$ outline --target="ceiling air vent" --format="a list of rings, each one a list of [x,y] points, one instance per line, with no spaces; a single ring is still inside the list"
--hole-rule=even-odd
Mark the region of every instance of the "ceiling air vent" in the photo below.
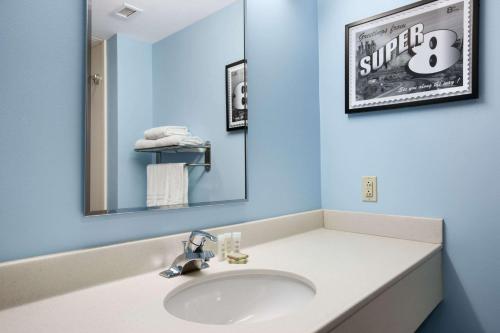
[[[142,12],[142,9],[136,7],[126,3],[124,3],[124,4],[115,14],[118,16],[126,19],[135,14],[139,12]]]

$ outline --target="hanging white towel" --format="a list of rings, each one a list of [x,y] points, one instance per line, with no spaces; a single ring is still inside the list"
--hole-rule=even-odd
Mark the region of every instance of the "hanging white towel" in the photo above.
[[[185,163],[169,164],[156,164],[148,165],[147,170],[147,207],[155,207],[179,205],[184,205],[188,203],[188,197],[189,177],[187,168]]]
[[[174,135],[187,136],[191,135],[190,134],[188,128],[183,126],[161,126],[163,127],[158,127],[149,129],[144,132],[144,138],[148,140],[155,140]]]

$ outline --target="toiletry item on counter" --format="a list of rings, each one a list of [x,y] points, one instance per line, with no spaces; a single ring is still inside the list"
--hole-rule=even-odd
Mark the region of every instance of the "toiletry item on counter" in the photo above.
[[[248,255],[241,253],[237,252],[239,253],[232,253],[227,256],[229,264],[247,264],[248,262]]]
[[[228,255],[227,254],[227,258],[231,260],[237,260],[235,261],[241,260],[248,259],[249,256],[245,254],[241,253],[233,253]]]
[[[228,263],[231,264],[247,264],[248,262],[248,260],[247,259],[239,260],[228,259]]]
[[[233,232],[232,235],[232,239],[233,243],[232,250],[233,253],[238,253],[240,252],[241,236],[241,232]]]
[[[236,232],[232,233],[227,233],[221,234],[217,236],[217,254],[219,261],[224,261],[227,259],[229,263],[234,264],[246,264],[248,261],[248,255],[240,253],[241,236],[241,232]]]
[[[225,236],[225,250],[226,256],[232,252],[233,244],[232,238],[232,234],[230,233],[226,233]]]
[[[217,252],[219,261],[223,261],[225,260],[227,255],[226,250],[226,234],[222,234],[217,236]]]

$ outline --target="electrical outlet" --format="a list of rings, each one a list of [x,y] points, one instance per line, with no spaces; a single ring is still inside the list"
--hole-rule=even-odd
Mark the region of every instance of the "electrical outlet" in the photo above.
[[[368,202],[377,202],[377,177],[373,176],[366,176],[362,178],[362,195],[363,201]]]

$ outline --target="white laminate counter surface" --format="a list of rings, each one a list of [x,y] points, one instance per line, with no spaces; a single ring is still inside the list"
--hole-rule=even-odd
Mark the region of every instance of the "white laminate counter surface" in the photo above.
[[[159,276],[158,271],[112,282],[0,311],[0,331],[7,333],[109,332],[129,333],[170,332],[238,333],[273,332],[302,333],[319,331],[327,327],[332,328],[362,306],[440,250],[441,245],[322,229],[312,231],[247,248],[242,251],[250,255],[250,262],[246,265],[232,265],[211,260],[209,269],[189,275],[167,280]],[[299,312],[267,322],[221,326],[204,325],[183,321],[172,316],[164,309],[163,302],[167,294],[179,285],[197,278],[219,272],[246,269],[261,269],[280,270],[300,275],[314,283],[317,293],[313,300]]]

